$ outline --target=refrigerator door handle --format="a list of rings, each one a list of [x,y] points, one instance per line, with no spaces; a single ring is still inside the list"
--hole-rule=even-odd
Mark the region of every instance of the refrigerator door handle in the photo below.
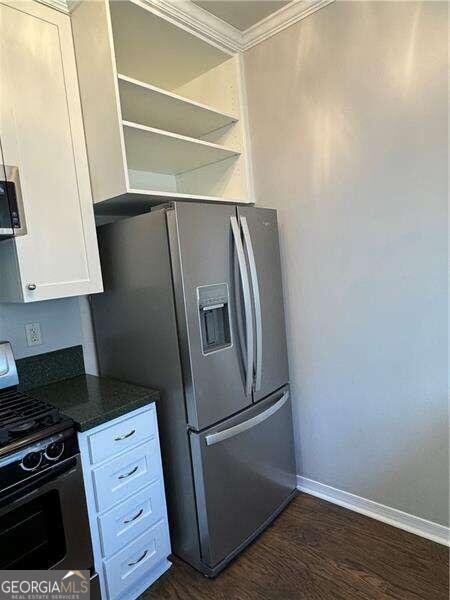
[[[261,389],[262,370],[262,346],[263,342],[262,331],[262,317],[260,297],[258,277],[252,241],[251,236],[246,217],[241,215],[240,220],[243,232],[248,257],[252,286],[255,311],[256,335],[256,365],[255,390],[258,391]]]
[[[283,407],[289,398],[289,391],[287,391],[276,403],[272,405],[263,412],[239,424],[214,434],[207,435],[205,438],[206,445],[209,446],[219,443],[231,437],[233,437],[255,426],[266,420]]]
[[[246,383],[245,388],[247,396],[251,396],[253,384],[253,367],[254,359],[253,354],[254,350],[253,331],[253,321],[250,288],[248,278],[244,251],[241,238],[240,230],[236,216],[230,216],[232,230],[238,261],[241,282],[244,302],[245,321],[246,331]]]

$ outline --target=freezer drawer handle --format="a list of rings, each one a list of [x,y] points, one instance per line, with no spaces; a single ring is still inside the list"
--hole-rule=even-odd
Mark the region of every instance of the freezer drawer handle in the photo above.
[[[253,292],[253,297],[255,309],[256,337],[256,366],[255,391],[259,391],[261,388],[262,370],[262,342],[263,338],[262,333],[262,316],[258,277],[251,236],[246,217],[241,216],[240,219],[247,251]]]
[[[280,409],[282,408],[289,398],[289,392],[286,392],[278,401],[263,412],[248,420],[220,432],[212,434],[206,436],[205,440],[207,447],[223,441],[229,438],[237,435],[261,423],[270,417]]]
[[[240,228],[236,217],[232,216],[230,218],[239,268],[243,294],[246,330],[246,384],[245,388],[247,397],[251,397],[253,385],[253,364],[254,360],[253,353],[254,349],[253,332],[253,317],[252,313],[250,288],[245,261],[245,256],[241,238]]]

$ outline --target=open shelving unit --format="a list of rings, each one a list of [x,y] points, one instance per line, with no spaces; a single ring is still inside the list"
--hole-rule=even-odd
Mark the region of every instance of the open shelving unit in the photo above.
[[[142,82],[120,74],[118,76],[120,100],[122,111],[122,116],[124,120],[152,126],[162,130],[173,131],[191,137],[200,138],[214,131],[233,124],[239,121],[237,117],[228,113],[219,111],[214,108],[167,91],[147,83]]]
[[[239,152],[217,144],[126,121],[122,121],[128,165],[129,169],[144,171],[155,171],[159,173],[177,175],[235,156],[239,156]]]
[[[80,0],[73,9],[72,20],[94,200],[98,211],[135,209],[171,199],[250,203],[252,198],[247,151],[247,132],[242,100],[241,58],[210,44],[198,35],[179,27],[154,13],[150,7],[139,0]],[[91,47],[92,39],[96,39],[97,50],[94,56]]]

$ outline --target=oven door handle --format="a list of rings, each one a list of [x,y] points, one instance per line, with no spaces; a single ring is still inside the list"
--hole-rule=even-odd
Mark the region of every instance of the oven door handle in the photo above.
[[[30,482],[23,485],[14,486],[16,489],[11,490],[11,492],[0,496],[0,509],[7,505],[14,503],[21,502],[29,496],[42,488],[49,483],[56,481],[75,468],[78,464],[78,459],[79,453],[76,456],[70,457],[35,475]]]

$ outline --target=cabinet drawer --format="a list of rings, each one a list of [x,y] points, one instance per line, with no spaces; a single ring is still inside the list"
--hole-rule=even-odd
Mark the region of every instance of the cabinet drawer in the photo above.
[[[149,573],[160,561],[165,559],[170,553],[170,545],[167,524],[164,519],[153,526],[111,559],[104,561],[104,568],[110,600],[124,596],[127,589]]]
[[[127,418],[121,418],[114,421],[107,427],[89,436],[88,440],[90,457],[91,464],[95,464],[112,457],[121,452],[136,445],[145,440],[155,436],[156,430],[156,424],[155,409],[152,405],[149,410],[134,416]]]
[[[156,438],[155,438],[129,451],[104,465],[93,470],[93,480],[97,509],[100,513],[145,486],[149,484],[157,478],[161,479],[161,472],[159,448]]]
[[[166,517],[164,489],[162,480],[157,480],[149,486],[121,503],[99,518],[99,526],[103,557],[108,558],[134,539],[158,521]]]

